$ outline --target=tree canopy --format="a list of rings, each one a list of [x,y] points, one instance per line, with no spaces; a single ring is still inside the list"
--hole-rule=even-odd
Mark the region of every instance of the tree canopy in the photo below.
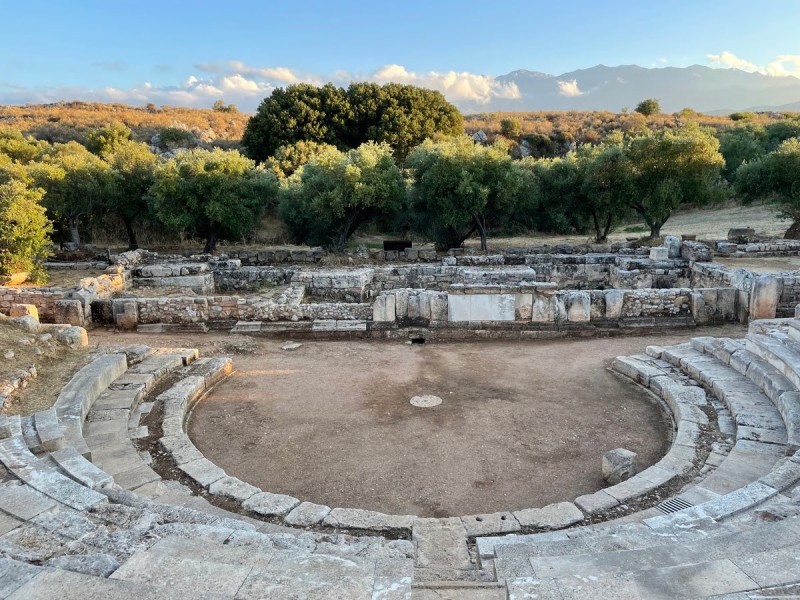
[[[389,146],[384,143],[367,142],[356,149],[343,153],[335,149],[326,150],[303,168],[301,174],[288,183],[283,193],[280,212],[296,240],[314,244],[319,244],[342,251],[353,234],[361,225],[378,216],[389,214],[399,209],[405,199],[405,185],[402,174],[396,163]]]
[[[266,207],[275,201],[277,194],[277,183],[273,174],[255,166],[254,162],[235,151],[225,151],[218,149],[211,151],[198,149],[180,153],[155,169],[153,186],[151,191],[157,216],[165,226],[183,235],[200,235],[206,240],[204,252],[214,252],[219,238],[237,240],[253,230]]]
[[[635,111],[645,116],[649,116],[656,115],[662,113],[661,108],[659,100],[650,98],[652,99],[646,99],[642,101],[636,106]]]
[[[361,82],[352,84],[346,89],[329,84],[319,87],[306,84],[298,84],[274,90],[270,96],[264,99],[247,125],[242,142],[249,156],[261,162],[274,155],[280,147],[303,141],[332,145],[343,151],[355,148],[368,141],[387,142],[399,160],[403,160],[413,147],[438,133],[450,135],[462,132],[462,116],[439,92],[413,86],[390,83],[385,85]]]
[[[501,144],[485,147],[476,144],[466,135],[436,143],[429,140],[416,148],[409,156],[407,162],[413,173],[413,185],[411,193],[411,206],[414,211],[418,230],[429,236],[440,249],[458,247],[476,230],[481,238],[481,248],[486,250],[489,231],[505,222],[512,213],[523,183],[522,174],[517,164],[510,159],[506,146]]]
[[[745,202],[763,199],[777,203],[783,214],[794,221],[786,237],[800,237],[800,139],[791,139],[782,143],[777,150],[753,162],[743,164],[736,172],[735,185],[737,192]]]

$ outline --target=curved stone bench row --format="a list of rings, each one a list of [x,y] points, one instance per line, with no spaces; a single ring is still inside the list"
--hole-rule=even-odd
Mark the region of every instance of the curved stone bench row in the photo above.
[[[155,401],[163,405],[161,447],[184,474],[212,495],[238,502],[244,509],[265,517],[278,518],[288,525],[307,527],[320,525],[335,528],[386,532],[409,533],[419,519],[412,515],[391,515],[360,509],[334,508],[300,500],[291,496],[267,492],[231,476],[204,456],[194,445],[186,433],[186,423],[189,413],[205,392],[233,369],[229,359],[199,359],[172,388],[161,394]],[[627,481],[597,493],[576,499],[575,503],[559,502],[546,507],[459,517],[467,537],[531,530],[548,530],[561,529],[581,522],[589,516],[605,511],[645,495],[679,477],[685,476],[695,468],[696,452],[693,443],[699,422],[708,424],[699,406],[705,403],[705,395],[700,388],[680,385],[676,382],[671,387],[665,382],[663,386],[673,412],[684,417],[676,419],[680,425],[678,442],[660,462]]]
[[[141,417],[151,409],[153,403],[142,402],[147,394],[166,376],[193,363],[197,355],[197,350],[169,349],[150,350],[150,354],[113,382],[97,399],[84,425],[86,442],[92,453],[92,462],[111,475],[118,486],[131,490],[162,479],[138,453],[131,440],[148,435],[147,427],[140,427]]]

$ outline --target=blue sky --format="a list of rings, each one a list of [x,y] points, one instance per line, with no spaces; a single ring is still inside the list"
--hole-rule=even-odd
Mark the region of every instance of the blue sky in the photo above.
[[[135,2],[0,0],[3,28],[0,43],[0,104],[78,99],[208,106],[219,96],[250,109],[274,87],[297,81],[345,83],[351,79],[396,80],[439,88],[453,101],[484,101],[492,95],[514,93],[494,86],[492,77],[520,68],[559,74],[596,65],[687,66],[692,64],[760,70],[770,74],[800,74],[800,2],[796,0],[767,0],[756,6],[751,0],[647,2],[586,2],[407,0],[400,2],[361,1],[229,2],[139,1]]]

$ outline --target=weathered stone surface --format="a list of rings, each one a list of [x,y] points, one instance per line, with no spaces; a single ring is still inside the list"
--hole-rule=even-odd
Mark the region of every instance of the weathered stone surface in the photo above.
[[[378,531],[405,530],[410,531],[415,517],[410,515],[388,515],[377,512],[359,509],[335,508],[323,519],[323,524],[332,527],[351,529],[360,529]]]
[[[549,505],[542,508],[535,508],[516,511],[512,514],[523,527],[534,527],[548,530],[553,529],[561,529],[582,521],[584,517],[583,513],[573,503],[567,502],[563,502]]]
[[[259,488],[246,483],[234,477],[228,476],[213,482],[209,487],[209,492],[213,495],[232,499],[240,502],[244,502],[260,492]]]
[[[38,310],[36,306],[32,304],[12,304],[9,310],[9,316],[13,318],[27,316],[31,316],[38,320],[39,318]]]
[[[775,319],[777,307],[779,303],[783,285],[782,279],[773,275],[760,275],[755,280],[751,291],[750,304],[750,320],[763,319]]]
[[[373,321],[378,322],[392,322],[396,320],[396,296],[393,294],[382,294],[377,297],[373,305]]]
[[[202,486],[207,487],[226,476],[224,470],[217,466],[207,459],[203,458],[179,465],[179,469],[181,470]]]
[[[659,246],[650,248],[649,257],[652,260],[656,260],[661,261],[669,259],[669,248],[667,247]]]
[[[437,519],[428,518],[415,520],[412,533],[412,540],[416,548],[416,557],[415,566],[423,568],[435,565],[458,569],[465,569],[471,566],[470,556],[468,551],[466,531],[460,518]]]
[[[56,505],[54,501],[43,494],[25,485],[16,485],[8,484],[0,487],[0,509],[24,521],[28,520],[43,512],[52,508]]]
[[[264,516],[272,516],[285,514],[298,505],[300,501],[292,496],[259,491],[242,504],[243,508],[255,512]]]
[[[604,453],[602,461],[602,469],[603,479],[610,484],[614,485],[626,480],[636,474],[636,466],[637,454],[628,450],[620,448]]]
[[[510,533],[521,530],[521,526],[514,516],[508,512],[499,512],[495,513],[465,516],[461,518],[468,536],[472,536],[485,535],[497,533]]]
[[[90,554],[86,555],[68,555],[55,557],[47,561],[44,566],[76,572],[97,577],[108,577],[119,568],[120,564],[116,559],[107,554]]]
[[[56,335],[56,339],[69,347],[74,349],[88,346],[88,335],[85,329],[79,326],[73,326],[60,331]]]
[[[331,511],[330,507],[309,502],[302,502],[287,514],[283,521],[291,525],[304,527],[314,525],[321,522]]]
[[[668,250],[668,259],[679,259],[681,254],[681,239],[677,236],[667,235],[669,236],[664,236],[664,244]]]
[[[85,315],[82,303],[78,300],[69,300],[65,299],[56,301],[55,306],[55,321],[58,323],[63,323],[76,326],[83,326],[85,322]]]
[[[595,493],[581,496],[575,499],[574,504],[587,514],[591,515],[603,512],[612,508],[619,504],[618,500],[601,490]]]

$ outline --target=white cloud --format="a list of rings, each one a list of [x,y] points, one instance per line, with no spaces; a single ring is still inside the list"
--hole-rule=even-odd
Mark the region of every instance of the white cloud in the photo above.
[[[668,59],[664,58],[660,58],[659,57],[658,62],[661,63],[665,64],[669,62]]]
[[[738,57],[730,52],[726,51],[719,55],[709,54],[707,58],[709,62],[721,65],[727,68],[735,68],[752,73],[757,72],[765,75],[777,77],[784,77],[789,76],[800,77],[800,55],[782,55],[778,56],[771,62],[765,66],[760,66],[756,64]]]
[[[443,93],[448,100],[455,103],[465,103],[486,104],[495,98],[512,99],[517,99],[521,97],[518,87],[515,83],[502,83],[487,75],[478,75],[466,72],[458,72],[452,71],[441,73],[433,71],[423,74],[408,71],[401,65],[392,64],[384,66],[366,77],[362,78],[340,73],[350,80],[367,80],[382,84],[387,83],[398,83],[415,85],[437,90]]]
[[[748,72],[754,72],[759,71],[759,67],[753,63],[740,58],[725,50],[723,53],[718,55],[708,54],[707,58],[709,62],[719,64],[728,68],[734,68]]]
[[[495,99],[519,99],[521,95],[515,83],[498,82],[491,76],[457,71],[417,73],[395,64],[387,65],[367,74],[357,74],[342,70],[329,75],[306,74],[284,67],[255,67],[239,61],[229,61],[218,63],[203,63],[195,65],[202,77],[191,75],[181,84],[169,86],[155,86],[146,82],[126,89],[111,87],[93,89],[71,86],[22,87],[0,82],[0,104],[47,103],[63,100],[80,100],[104,102],[116,102],[141,105],[152,102],[157,105],[208,107],[217,99],[235,103],[244,111],[254,110],[260,101],[277,87],[302,82],[321,85],[328,81],[344,86],[353,81],[370,81],[382,84],[390,82],[422,86],[442,92],[448,100],[459,106],[472,108],[485,105]]]
[[[574,97],[580,96],[584,94],[579,88],[578,84],[576,79],[573,79],[569,81],[556,81],[559,88],[559,94],[563,96]]]

